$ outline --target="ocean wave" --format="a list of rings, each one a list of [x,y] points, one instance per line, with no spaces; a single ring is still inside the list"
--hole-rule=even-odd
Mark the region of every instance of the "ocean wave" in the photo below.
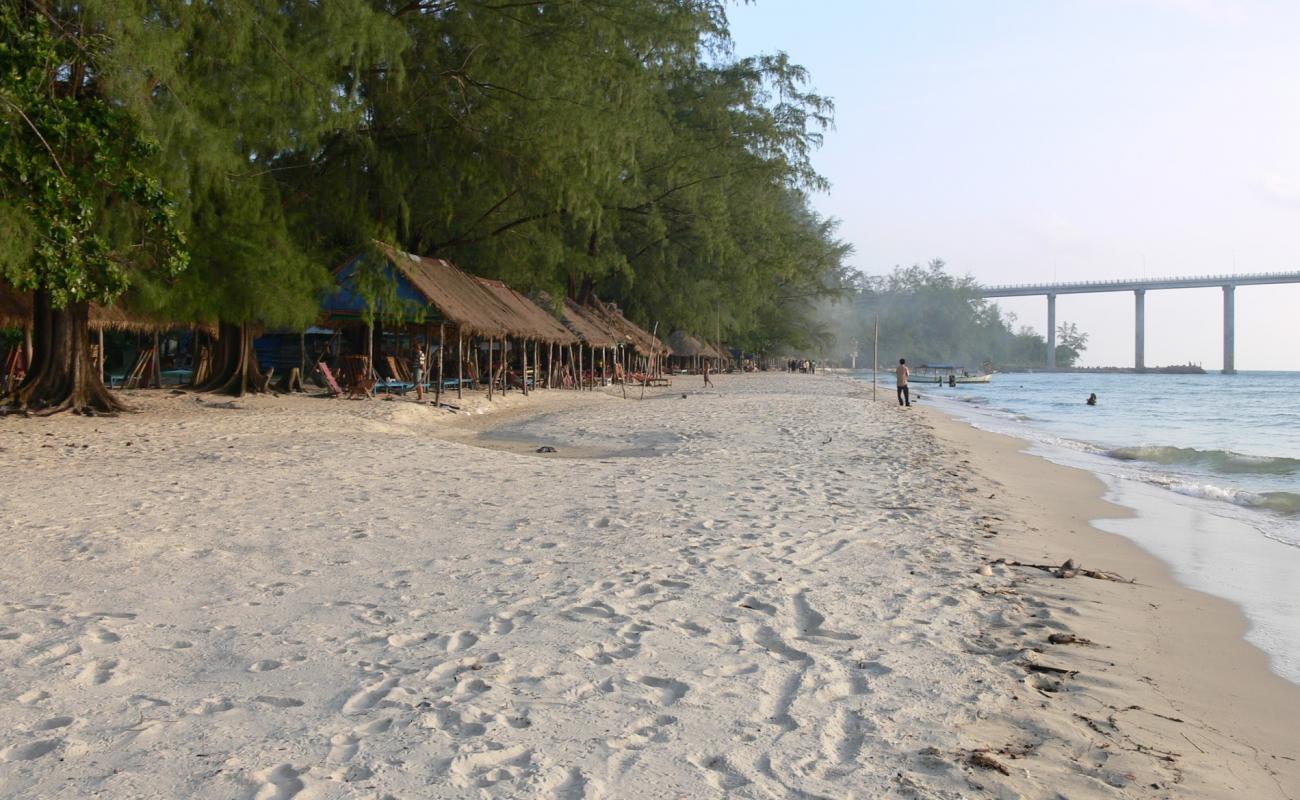
[[[1222,474],[1253,474],[1286,475],[1300,472],[1300,458],[1254,456],[1223,450],[1202,450],[1193,448],[1148,445],[1144,446],[1116,448],[1105,452],[1110,458],[1126,461],[1141,461],[1164,465],[1188,465],[1201,467]]]
[[[1261,509],[1287,516],[1300,516],[1300,494],[1282,491],[1256,492],[1212,485],[1188,482],[1167,478],[1148,478],[1149,482],[1183,495],[1230,503],[1240,506]]]

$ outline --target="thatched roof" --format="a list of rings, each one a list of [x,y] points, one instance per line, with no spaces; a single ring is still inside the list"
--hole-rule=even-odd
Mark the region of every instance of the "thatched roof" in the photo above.
[[[565,345],[578,343],[578,338],[557,319],[545,310],[503,282],[484,278],[476,278],[477,282],[495,297],[497,301],[507,308],[513,319],[513,324],[519,328],[510,333],[524,338]]]
[[[674,356],[690,357],[717,358],[722,357],[716,348],[707,342],[680,330],[675,332],[667,339],[667,344],[671,349]]]
[[[578,337],[582,342],[591,347],[602,348],[611,348],[625,343],[623,337],[608,325],[593,311],[582,306],[566,296],[562,317],[564,325]]]
[[[196,327],[196,323],[188,323],[162,319],[127,311],[118,304],[106,306],[91,304],[89,311],[89,327],[93,329],[120,330],[145,333],[162,332],[179,328]],[[21,292],[8,286],[0,285],[0,327],[21,328],[31,324],[33,319],[32,298],[30,294]]]
[[[650,356],[672,353],[661,340],[629,320],[612,304],[604,303],[594,296],[586,306],[602,319],[608,327],[619,332],[624,339],[643,355]]]

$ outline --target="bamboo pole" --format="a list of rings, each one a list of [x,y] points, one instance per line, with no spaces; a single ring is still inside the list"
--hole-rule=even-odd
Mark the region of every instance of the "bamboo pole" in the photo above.
[[[528,386],[528,343],[525,341],[521,350],[522,366],[521,379],[522,391],[525,396],[529,395]]]
[[[458,381],[457,386],[457,398],[461,399],[463,395],[463,375],[464,359],[463,355],[464,343],[464,336],[459,324],[457,328],[458,340],[457,359],[458,357],[457,372]]]
[[[495,342],[494,337],[489,337],[488,360],[488,376],[487,399],[491,402],[494,386],[494,364],[493,359]]]

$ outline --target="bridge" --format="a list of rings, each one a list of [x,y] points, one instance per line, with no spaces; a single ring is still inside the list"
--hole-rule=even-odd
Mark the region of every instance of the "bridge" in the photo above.
[[[1145,293],[1149,290],[1204,288],[1221,288],[1223,292],[1223,374],[1234,374],[1235,289],[1240,286],[1300,283],[1300,272],[1264,273],[1142,279],[1130,279],[1061,283],[986,286],[979,289],[980,296],[986,298],[1032,296],[1045,295],[1048,303],[1047,340],[1047,369],[1056,368],[1056,295],[1132,291],[1135,297],[1135,370],[1145,370],[1144,353],[1144,317]]]

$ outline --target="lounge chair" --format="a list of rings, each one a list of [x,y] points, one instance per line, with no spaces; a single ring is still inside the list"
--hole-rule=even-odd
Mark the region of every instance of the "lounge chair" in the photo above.
[[[316,366],[320,372],[332,397],[341,397],[344,393],[330,368],[324,361],[319,361]]]

